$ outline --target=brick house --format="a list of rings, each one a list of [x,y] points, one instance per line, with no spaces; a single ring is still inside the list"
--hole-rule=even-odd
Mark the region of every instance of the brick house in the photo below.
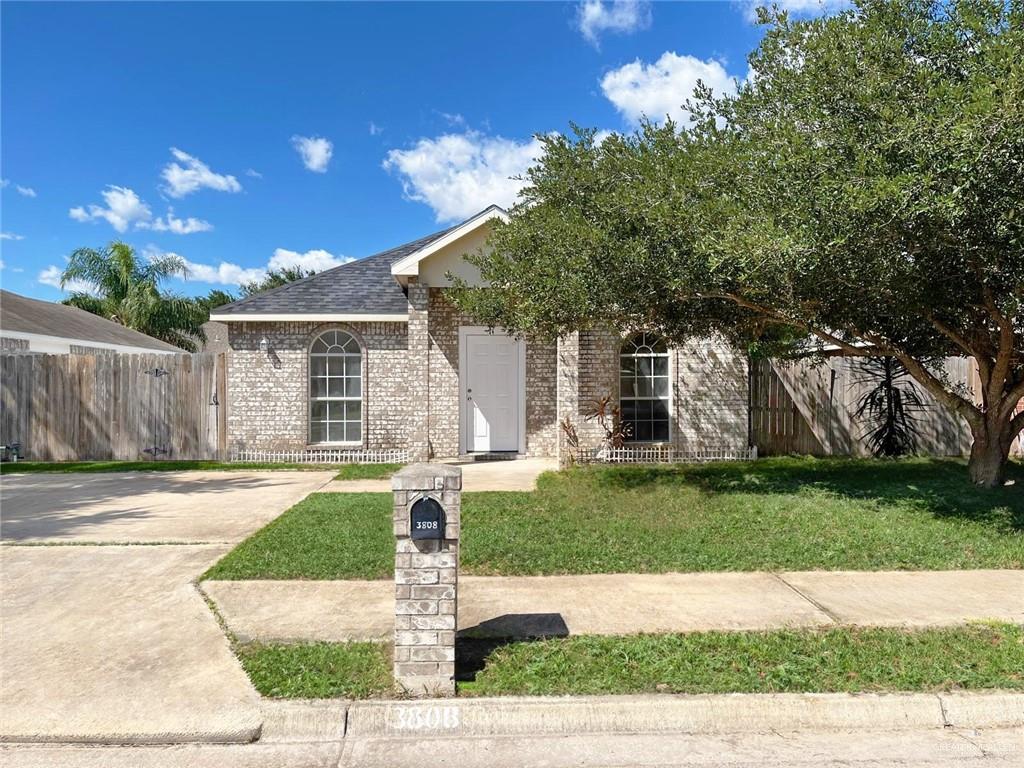
[[[559,423],[567,415],[577,426],[584,450],[599,446],[602,432],[594,422],[584,421],[593,400],[610,394],[620,405],[637,443],[697,452],[744,451],[748,444],[748,369],[746,357],[718,341],[704,340],[673,348],[652,334],[591,331],[570,334],[555,342],[491,332],[461,314],[446,298],[450,272],[472,282],[480,276],[462,256],[485,246],[492,222],[508,214],[495,205],[460,224],[401,246],[218,308],[211,318],[228,327],[228,442],[236,457],[264,452],[302,453],[394,450],[414,461],[480,453],[557,456],[566,450]]]

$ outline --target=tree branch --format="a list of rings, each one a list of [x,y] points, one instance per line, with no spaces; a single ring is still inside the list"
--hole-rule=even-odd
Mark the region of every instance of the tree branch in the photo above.
[[[881,354],[894,356],[906,367],[907,371],[939,401],[966,420],[973,427],[983,426],[983,417],[979,409],[971,402],[947,389],[944,383],[915,358],[883,338],[874,334],[855,331],[862,339],[872,344],[872,350],[859,347],[809,323],[789,317],[778,311],[750,301],[736,294],[728,293],[698,294],[699,298],[717,298],[731,301],[740,306],[784,324],[804,330],[827,342],[835,345],[851,356],[869,357]]]

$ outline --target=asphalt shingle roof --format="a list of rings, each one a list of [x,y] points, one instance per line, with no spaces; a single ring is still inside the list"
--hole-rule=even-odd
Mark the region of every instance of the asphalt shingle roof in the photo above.
[[[90,342],[96,342],[164,351],[184,352],[179,348],[101,317],[72,306],[29,298],[4,290],[0,290],[0,335],[5,331],[29,333]]]
[[[214,310],[214,315],[279,314],[297,315],[329,313],[370,314],[404,314],[408,311],[407,299],[402,287],[391,273],[391,266],[397,261],[437,240],[458,226],[452,227],[386,251],[324,271],[310,277],[221,306]]]

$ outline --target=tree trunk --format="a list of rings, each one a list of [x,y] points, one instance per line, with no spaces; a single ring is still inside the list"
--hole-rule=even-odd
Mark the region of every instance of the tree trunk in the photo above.
[[[973,442],[968,465],[971,482],[984,487],[996,487],[1004,484],[1006,466],[1013,437],[1008,419],[986,418],[981,428],[972,428]]]

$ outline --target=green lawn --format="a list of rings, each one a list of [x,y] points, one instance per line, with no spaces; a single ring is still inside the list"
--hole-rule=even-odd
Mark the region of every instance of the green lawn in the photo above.
[[[390,477],[402,465],[394,464],[328,464],[244,462],[224,462],[208,460],[148,460],[144,461],[87,461],[65,462],[41,462],[25,461],[0,463],[0,474],[49,472],[54,473],[93,473],[116,472],[207,470],[340,470],[336,478],[340,480],[357,479],[373,479]]]
[[[561,695],[576,694],[786,692],[927,692],[984,689],[1024,690],[1024,628],[1007,624],[978,624],[961,627],[923,630],[841,628],[816,631],[731,632],[625,636],[587,636],[518,643],[478,649],[475,641],[458,641],[456,678],[474,680],[459,683],[459,693],[473,695]],[[382,643],[321,643],[309,645],[246,646],[238,653],[256,688],[265,696],[290,698],[365,697],[392,694],[390,646]]]
[[[786,569],[867,570],[898,569],[1024,568],[1024,467],[1015,463],[1008,472],[1016,485],[986,491],[970,484],[962,461],[916,459],[896,461],[777,458],[753,462],[649,467],[627,466],[580,468],[541,476],[537,492],[465,493],[463,501],[462,571],[475,574],[548,574]],[[390,494],[314,494],[239,545],[205,576],[228,579],[291,578],[332,579],[390,577],[393,561]]]

